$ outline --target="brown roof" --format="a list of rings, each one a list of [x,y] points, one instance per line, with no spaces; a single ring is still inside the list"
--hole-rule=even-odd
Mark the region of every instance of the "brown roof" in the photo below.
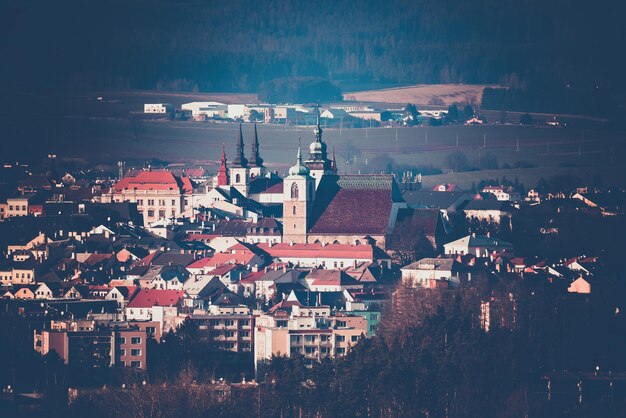
[[[419,235],[423,234],[427,236],[434,236],[436,232],[437,227],[440,216],[439,210],[435,209],[419,209],[403,208],[398,210],[396,222],[396,227],[407,228],[414,229],[416,234]]]
[[[317,190],[312,217],[313,223],[309,233],[318,233],[374,235],[387,233],[391,210],[393,203],[402,201],[399,190],[392,176],[388,175],[350,175],[348,176],[324,176]]]
[[[275,177],[271,178],[263,177],[255,177],[251,182],[249,188],[249,194],[267,193],[283,193],[283,180]]]

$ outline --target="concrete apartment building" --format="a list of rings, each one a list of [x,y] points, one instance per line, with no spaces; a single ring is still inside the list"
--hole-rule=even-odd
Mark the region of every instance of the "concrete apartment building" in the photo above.
[[[302,307],[294,305],[291,315],[284,311],[263,314],[258,317],[256,322],[254,343],[255,359],[255,370],[258,376],[267,362],[274,355],[298,356],[303,355],[307,364],[312,364],[326,357],[344,356],[351,346],[357,342],[362,335],[367,335],[368,329],[367,321],[364,317],[355,315],[331,315],[331,310],[329,306],[309,307]]]
[[[245,306],[243,310],[234,309],[230,312],[224,311],[220,313],[204,315],[192,315],[187,318],[197,324],[200,335],[220,349],[236,352],[251,352],[253,348],[255,317],[247,312],[249,310]]]
[[[52,321],[49,329],[34,330],[34,350],[44,356],[54,349],[65,364],[80,365],[84,367],[107,367],[118,366],[135,368],[147,370],[146,353],[147,340],[146,331],[135,327],[121,328],[114,328],[96,327],[94,321],[85,320],[77,321]]]

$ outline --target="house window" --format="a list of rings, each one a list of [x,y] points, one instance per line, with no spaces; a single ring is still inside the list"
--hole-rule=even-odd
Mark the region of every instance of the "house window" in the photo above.
[[[141,344],[141,337],[132,337],[131,340],[131,344]]]
[[[154,204],[154,200],[152,199],[148,199],[148,205],[153,206]]]
[[[240,323],[241,326],[248,326],[249,324],[249,320],[241,320]]]
[[[242,331],[241,334],[241,336],[245,338],[249,337],[249,331]]]
[[[299,192],[298,191],[298,187],[296,183],[292,183],[291,190],[291,199],[298,199]]]
[[[121,356],[125,356],[125,349],[120,349],[119,351],[119,355]]]
[[[173,198],[171,201],[171,205],[174,206],[176,205],[176,202]]]
[[[159,206],[165,206],[165,200],[160,199],[159,202]]]
[[[130,366],[134,368],[141,368],[141,361],[131,361],[131,365]]]
[[[225,335],[227,338],[231,338],[234,337],[234,331],[226,331]]]
[[[165,210],[159,210],[159,219],[165,218]]]
[[[345,342],[345,336],[341,335],[336,335],[336,342]]]
[[[225,320],[225,326],[233,326],[234,324],[234,320]]]
[[[341,347],[337,347],[339,348],[336,348],[336,354],[341,355],[345,354],[345,348]]]
[[[138,357],[136,356],[141,356],[141,349],[131,349],[131,356]]]
[[[353,342],[357,342],[359,338],[359,336],[358,335],[354,335],[351,337],[351,341]]]
[[[120,337],[119,339],[119,343],[123,345],[123,344],[127,344],[126,343],[125,337]]]
[[[150,218],[154,217],[155,211],[153,209],[149,209],[147,212],[149,218],[150,216]]]

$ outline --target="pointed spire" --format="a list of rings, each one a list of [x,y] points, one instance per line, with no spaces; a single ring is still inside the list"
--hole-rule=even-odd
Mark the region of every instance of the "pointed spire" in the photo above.
[[[252,146],[252,154],[250,162],[250,165],[254,167],[262,167],[263,165],[263,160],[260,156],[259,149],[259,144],[257,128],[257,124],[255,122],[254,127],[254,134]]]
[[[232,163],[233,167],[247,167],[248,162],[244,155],[244,146],[242,129],[242,125],[240,122],[238,139],[236,147],[236,154],[234,159]]]
[[[218,186],[226,186],[230,184],[229,174],[227,166],[227,160],[225,154],[225,147],[223,143],[222,150],[221,159],[221,163],[218,170],[217,183]]]
[[[322,139],[322,135],[323,131],[320,125],[320,119],[319,102],[316,107],[317,119],[316,127],[314,131],[316,142],[323,142]]]
[[[331,167],[332,172],[336,175],[337,173],[337,165],[336,163],[335,148],[333,144],[332,154]]]
[[[289,170],[289,175],[292,176],[305,176],[309,174],[309,170],[304,166],[302,162],[302,158],[300,142],[300,137],[299,139],[299,143],[297,155],[297,160],[296,165],[292,166]]]

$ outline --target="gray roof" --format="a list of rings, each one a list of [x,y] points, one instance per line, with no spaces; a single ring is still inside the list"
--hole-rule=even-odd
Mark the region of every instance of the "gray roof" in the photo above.
[[[451,259],[433,258],[424,258],[422,259],[403,267],[402,270],[431,270],[448,271],[452,271],[455,260]]]
[[[410,207],[445,209],[450,207],[459,201],[466,200],[471,200],[471,196],[465,192],[443,192],[435,191],[422,190],[418,191],[404,191],[402,196],[409,206]]]

